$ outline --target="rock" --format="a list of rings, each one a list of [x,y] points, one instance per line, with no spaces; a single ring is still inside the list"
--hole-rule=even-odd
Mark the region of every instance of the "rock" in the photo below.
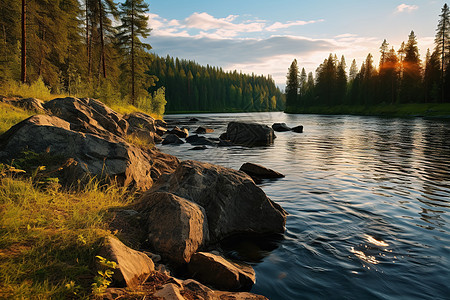
[[[77,162],[67,171],[62,179],[63,183],[69,186],[80,181],[86,180],[88,175],[98,176],[98,179],[113,178],[120,184],[143,190],[150,188],[155,180],[162,174],[173,171],[179,162],[176,157],[162,153],[155,149],[149,149],[145,151],[106,131],[99,135],[74,131],[72,124],[55,116],[37,115],[18,123],[0,137],[0,161],[14,158],[26,149],[39,153],[48,152],[53,155],[67,159],[72,158]]]
[[[128,114],[123,117],[128,123],[130,127],[130,129],[138,128],[146,130],[154,133],[156,130],[155,119],[149,115],[146,114],[141,112],[135,112]]]
[[[228,139],[234,144],[246,146],[266,146],[272,144],[276,137],[272,128],[268,127],[269,126],[254,123],[234,122],[229,122],[227,129],[226,136],[220,138],[224,139]]]
[[[184,143],[177,135],[173,134],[169,134],[163,139],[162,143],[163,145],[170,144],[176,144],[174,145],[184,144]]]
[[[38,113],[43,113],[44,111],[43,103],[41,100],[34,98],[16,98],[12,97],[10,98],[4,97],[0,97],[0,102],[8,103],[9,104],[26,110]]]
[[[221,140],[229,140],[228,137],[228,136],[227,132],[225,132],[223,133],[219,136],[220,141]]]
[[[176,264],[183,264],[189,262],[192,254],[196,252],[202,245],[206,244],[209,238],[208,229],[208,225],[204,209],[198,205],[194,203],[170,193],[146,192],[137,206],[139,210],[145,216],[148,229],[148,239],[153,249],[163,257]]]
[[[226,147],[235,145],[230,141],[228,140],[224,140],[220,139],[218,145],[220,147]]]
[[[163,128],[167,128],[167,124],[164,120],[158,119],[155,120],[155,125]]]
[[[124,138],[126,135],[128,127],[128,122],[124,120],[122,115],[114,111],[99,101],[94,99],[84,98],[80,99],[72,97],[54,99],[44,104],[44,108],[49,111],[54,115],[70,123],[70,130],[98,135],[111,140],[118,141],[114,136]]]
[[[188,137],[189,133],[187,128],[184,128],[184,127],[180,129],[179,127],[176,127],[171,130],[167,132],[167,133],[176,135],[181,138],[185,138]]]
[[[156,126],[156,132],[159,136],[163,136],[167,131],[167,129],[163,127],[159,126]]]
[[[163,288],[154,293],[153,296],[164,299],[165,300],[185,300],[185,298],[181,295],[179,287],[172,283],[168,283],[163,286]]]
[[[138,144],[151,145],[157,144],[162,142],[162,138],[157,134],[155,132],[147,131],[149,130],[134,127],[134,128],[128,130],[128,131],[127,141],[137,141]]]
[[[195,132],[195,133],[200,134],[213,133],[214,131],[214,129],[203,127],[201,126],[197,128]]]
[[[215,291],[214,291],[206,286],[197,281],[193,279],[187,279],[182,282],[182,284],[185,290],[187,290],[186,289],[190,291],[198,297],[202,297],[199,299],[212,299],[216,299],[215,295]]]
[[[154,264],[148,256],[141,252],[132,249],[126,246],[116,238],[111,236],[106,237],[103,247],[98,254],[110,261],[113,261],[117,263],[117,268],[114,270],[113,279],[116,285],[120,287],[126,286],[134,288],[146,281],[149,276],[154,270]]]
[[[239,170],[244,172],[253,178],[262,179],[266,179],[281,178],[285,177],[285,175],[257,164],[249,163],[244,163],[240,168]]]
[[[275,123],[272,125],[272,129],[275,131],[280,132],[290,131],[292,129],[290,128],[284,123]]]
[[[199,121],[200,120],[196,118],[192,118],[188,121],[194,123]]]
[[[198,146],[188,149],[191,150],[196,150],[194,151],[204,150],[208,149],[208,147],[203,145],[204,146]]]
[[[193,135],[186,138],[186,142],[187,142],[193,145],[201,145],[216,146],[217,144],[216,142],[212,140],[205,137],[196,135]]]
[[[215,295],[218,299],[235,300],[268,300],[268,298],[264,297],[264,296],[246,292],[238,292],[234,293],[230,292],[223,292],[217,291],[216,290]]]
[[[303,131],[303,126],[301,125],[298,126],[294,127],[291,129],[292,131],[298,133],[302,133]]]
[[[182,162],[173,173],[160,179],[150,191],[161,191],[168,192],[196,203],[205,209],[209,225],[209,234],[212,242],[219,241],[226,237],[241,233],[263,234],[270,233],[283,233],[286,219],[286,212],[277,204],[271,201],[249,176],[242,172],[211,164],[188,160]]]
[[[211,285],[219,289],[230,291],[236,291],[245,288],[251,287],[255,282],[255,272],[251,266],[230,261],[221,256],[210,253],[202,252],[197,252],[192,256],[188,266],[189,273],[200,281],[206,284]]]

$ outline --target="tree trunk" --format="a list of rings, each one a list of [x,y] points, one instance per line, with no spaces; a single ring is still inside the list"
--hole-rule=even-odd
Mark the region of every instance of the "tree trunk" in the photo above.
[[[88,76],[90,79],[91,69],[91,62],[90,53],[91,55],[90,48],[89,27],[88,2],[88,0],[85,0],[85,7],[86,25],[86,49],[88,68]]]
[[[445,96],[445,80],[444,71],[445,53],[445,36],[446,32],[445,30],[446,26],[446,22],[445,15],[443,19],[442,42],[442,53],[441,72],[441,83],[442,87],[441,90],[442,94],[442,98],[441,101],[444,102]]]
[[[27,73],[26,75],[26,0],[22,0],[22,39],[21,52],[22,56],[21,59],[21,78],[22,84],[26,82]]]
[[[102,63],[103,77],[107,79],[106,68],[105,56],[104,43],[103,24],[103,12],[101,0],[98,0],[99,8],[99,14],[100,20],[99,18],[100,26],[100,30],[101,48],[101,59]]]
[[[131,104],[135,106],[135,65],[134,40],[134,1],[132,5],[131,24],[131,86]]]

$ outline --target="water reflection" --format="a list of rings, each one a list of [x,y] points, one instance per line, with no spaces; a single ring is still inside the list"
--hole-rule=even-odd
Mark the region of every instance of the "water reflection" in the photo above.
[[[263,182],[261,186],[271,199],[280,204],[289,212],[286,225],[287,231],[282,239],[261,240],[240,239],[221,245],[230,256],[253,262],[257,275],[257,282],[252,291],[263,294],[272,299],[343,299],[446,299],[450,293],[448,282],[450,270],[450,127],[448,121],[418,119],[393,119],[368,117],[268,114],[215,115],[195,115],[200,121],[190,128],[194,131],[199,125],[212,127],[217,131],[211,136],[216,137],[224,131],[228,122],[236,120],[259,122],[269,125],[275,122],[284,122],[289,126],[304,125],[304,134],[297,134],[290,132],[278,133],[273,146],[262,148],[233,147],[229,148],[213,148],[201,153],[187,151],[189,144],[178,147],[163,146],[162,150],[186,159],[197,159],[238,169],[246,161],[263,164],[285,174],[286,178],[271,182]],[[189,120],[190,116],[168,117]]]

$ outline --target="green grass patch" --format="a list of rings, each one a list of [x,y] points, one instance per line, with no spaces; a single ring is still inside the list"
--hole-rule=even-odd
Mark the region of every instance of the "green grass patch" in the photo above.
[[[12,126],[29,117],[34,114],[34,113],[21,109],[5,103],[0,103],[0,134],[4,133],[5,132]]]
[[[109,234],[108,225],[112,218],[108,212],[109,208],[123,207],[131,202],[133,195],[127,193],[126,189],[113,185],[101,186],[94,179],[82,189],[70,192],[61,191],[56,184],[41,189],[29,178],[18,178],[0,171],[0,298],[23,299],[53,299],[86,298],[90,297],[95,274],[92,269],[99,246],[103,237]]]

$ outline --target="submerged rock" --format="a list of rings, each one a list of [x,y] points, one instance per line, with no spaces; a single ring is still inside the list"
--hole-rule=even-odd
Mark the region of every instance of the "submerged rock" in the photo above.
[[[272,125],[272,129],[275,131],[280,132],[290,131],[292,129],[290,128],[284,123],[275,123]]]
[[[195,132],[195,133],[200,134],[213,133],[214,131],[214,129],[203,127],[201,126],[197,128]]]
[[[235,291],[251,287],[255,282],[255,273],[252,267],[246,264],[233,262],[226,259],[222,256],[211,253],[199,252],[193,255],[188,265],[189,274],[201,282],[223,290]]]
[[[294,127],[291,129],[292,131],[298,133],[302,133],[303,131],[303,126],[301,125],[298,126]]]
[[[234,144],[246,146],[265,146],[269,145],[273,143],[275,138],[274,130],[266,125],[258,124],[254,123],[234,122],[230,122],[227,127],[227,131],[226,134],[223,134],[219,137],[224,140],[230,140]]]
[[[183,128],[176,127],[166,133],[171,134],[173,134],[179,137],[180,138],[184,138],[188,137],[189,134],[188,129],[183,127]]]
[[[163,145],[170,144],[176,144],[174,145],[184,144],[184,143],[177,135],[173,134],[169,134],[163,139],[162,143]]]
[[[249,176],[242,172],[220,166],[188,160],[181,163],[173,173],[160,179],[149,192],[161,191],[168,192],[196,203],[205,209],[208,221],[210,238],[212,242],[219,241],[226,237],[240,233],[264,234],[269,233],[283,233],[287,213],[277,204],[270,200],[265,194],[253,181]]]
[[[272,170],[260,165],[246,162],[242,165],[239,170],[244,172],[253,178],[260,179],[265,179],[282,178],[286,176],[276,171]]]
[[[203,136],[200,136],[196,134],[197,135],[193,135],[186,138],[186,142],[187,142],[193,145],[201,145],[216,146],[217,144],[214,140],[207,138]]]

